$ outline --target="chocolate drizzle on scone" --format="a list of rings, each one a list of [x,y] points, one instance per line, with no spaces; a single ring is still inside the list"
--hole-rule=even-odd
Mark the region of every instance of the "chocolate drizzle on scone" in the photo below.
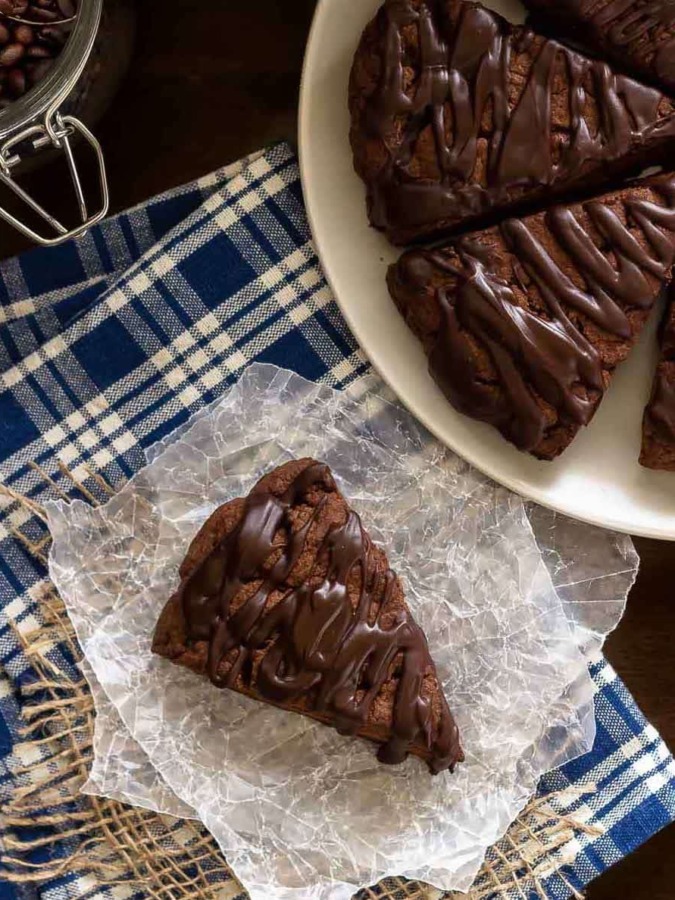
[[[675,135],[674,107],[661,93],[614,72],[606,63],[588,58],[556,42],[514,26],[481,5],[444,0],[386,0],[376,19],[367,29],[355,59],[350,89],[355,166],[368,185],[370,220],[399,244],[471,221],[494,209],[507,209],[520,200],[534,201],[547,193],[594,184],[609,172],[623,171],[635,164],[643,150],[659,148],[665,137]]]
[[[611,57],[641,76],[662,84],[668,90],[675,91],[675,0],[524,0],[526,7],[551,17],[557,25],[567,26],[577,40]]]
[[[524,220],[507,220],[501,226],[434,250],[408,252],[389,272],[390,291],[409,324],[426,345],[433,377],[459,412],[494,425],[519,448],[546,459],[558,455],[594,414],[615,366],[628,353],[669,275],[675,260],[675,175],[573,207],[558,207]]]
[[[438,683],[425,637],[403,601],[400,583],[366,533],[358,515],[342,501],[328,467],[307,459],[281,491],[271,491],[269,478],[259,483],[245,500],[237,523],[183,579],[173,603],[181,608],[187,647],[207,642],[206,673],[217,687],[250,688],[259,699],[287,708],[302,700],[300,711],[325,721],[344,734],[362,733],[373,720],[374,707],[386,687],[389,720],[378,754],[379,761],[395,764],[421,749],[433,773],[452,767],[462,758],[457,729]],[[341,515],[334,517],[338,497]]]

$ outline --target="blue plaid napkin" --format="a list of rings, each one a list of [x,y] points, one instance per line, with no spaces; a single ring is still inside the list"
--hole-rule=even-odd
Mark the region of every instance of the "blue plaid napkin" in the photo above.
[[[84,483],[94,467],[114,486],[144,464],[143,451],[218,396],[253,359],[296,370],[306,378],[340,387],[368,370],[318,267],[305,216],[296,159],[288,145],[277,145],[197,182],[168,193],[105,222],[80,241],[52,249],[38,249],[0,265],[0,479],[7,486],[39,503],[46,493],[44,477],[35,471],[35,462],[58,483],[60,460]],[[591,667],[596,689],[597,740],[593,752],[542,779],[540,795],[565,790],[565,812],[592,827],[579,831],[557,853],[543,887],[553,900],[565,899],[675,819],[675,760],[606,661],[600,659]],[[11,534],[17,527],[38,541],[45,526],[22,511],[0,509],[0,798],[9,794],[21,749],[19,688],[32,678],[31,664],[8,621],[20,630],[33,627],[40,618],[33,598],[47,572]],[[67,879],[21,890],[23,894],[61,900],[78,894]],[[54,665],[67,670],[73,664],[65,648],[55,646],[50,657]],[[14,897],[11,887],[0,883],[0,899]],[[91,895],[113,897],[107,887]]]

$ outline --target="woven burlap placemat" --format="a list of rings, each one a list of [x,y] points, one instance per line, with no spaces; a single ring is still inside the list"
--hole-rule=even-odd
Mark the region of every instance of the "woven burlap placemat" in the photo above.
[[[46,571],[32,592],[39,614],[11,624],[32,666],[34,678],[19,689],[23,721],[19,743],[14,747],[13,789],[0,814],[0,875],[12,883],[49,885],[66,877],[77,884],[76,896],[87,899],[106,894],[123,899],[140,890],[158,900],[183,900],[217,897],[223,900],[244,900],[247,896],[209,833],[199,823],[174,819],[108,799],[81,794],[93,755],[94,706],[89,687],[80,670],[81,651],[62,602],[46,573],[50,541],[45,513],[39,504],[0,484],[0,506],[14,537]],[[601,830],[563,812],[582,792],[571,790],[534,799],[490,852],[469,894],[444,894],[430,887],[400,878],[388,879],[355,895],[360,900],[438,900],[442,897],[475,900],[512,897],[524,900],[534,892],[542,900],[548,900],[543,884],[555,874],[573,898],[582,898],[565,877],[564,869],[573,859],[578,834],[600,835]],[[80,481],[62,464],[59,481],[34,465],[52,495],[70,500],[76,495],[97,506],[115,492],[99,474],[89,469],[86,482]],[[75,678],[54,662],[55,648],[65,647],[75,663]],[[37,519],[43,525],[39,539],[31,525]]]

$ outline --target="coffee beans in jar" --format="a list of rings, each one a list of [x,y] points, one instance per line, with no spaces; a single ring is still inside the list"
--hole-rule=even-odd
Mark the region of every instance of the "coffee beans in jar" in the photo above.
[[[0,109],[5,108],[37,84],[47,73],[65,45],[77,16],[78,0],[0,0]]]

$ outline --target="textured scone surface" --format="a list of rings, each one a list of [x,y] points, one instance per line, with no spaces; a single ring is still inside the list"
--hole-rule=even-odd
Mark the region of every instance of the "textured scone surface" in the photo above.
[[[380,743],[383,762],[400,762],[409,752],[424,758],[434,771],[453,767],[462,757],[457,729],[440,686],[424,636],[409,612],[400,582],[389,567],[385,552],[370,541],[359,519],[338,490],[328,468],[309,458],[288,463],[263,477],[247,498],[233,500],[217,509],[192,542],[180,572],[181,586],[162,611],[154,636],[153,651],[237,691]]]
[[[423,343],[434,378],[458,411],[493,425],[515,445],[543,459],[553,459],[569,445],[581,427],[591,421],[616,367],[629,353],[670,275],[675,257],[675,176],[661,177],[585,203],[557,207],[521,220],[508,220],[500,225],[430,250],[409,250],[389,269],[389,291],[411,329]]]
[[[675,471],[675,286],[671,286],[669,305],[666,310],[661,332],[661,355],[658,363],[651,395],[645,414],[643,425],[643,441],[640,463],[647,468]]]
[[[524,28],[514,26],[479,4],[450,0],[387,0],[366,29],[356,53],[350,81],[351,141],[356,169],[367,185],[370,221],[398,245],[475,222],[488,214],[512,209],[514,204],[540,202],[554,194],[602,185],[610,174],[618,174],[663,151],[666,140],[675,136],[674,106],[663,94],[612,70],[606,63],[594,60]]]
[[[562,27],[577,40],[603,54],[615,59],[621,65],[670,91],[675,91],[675,4],[670,0],[524,0],[525,5],[534,12],[542,14],[542,21],[550,20],[551,27]]]

